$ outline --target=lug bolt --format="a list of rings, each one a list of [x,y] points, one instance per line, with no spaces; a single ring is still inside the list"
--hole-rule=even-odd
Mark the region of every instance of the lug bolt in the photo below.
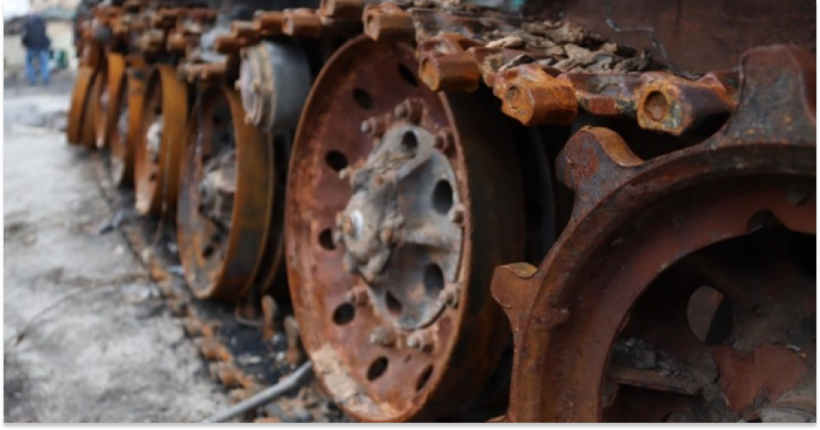
[[[373,330],[373,331],[370,335],[369,340],[371,344],[378,345],[385,347],[391,347],[395,345],[396,340],[396,336],[393,330],[383,326],[379,326]]]
[[[422,110],[422,105],[417,101],[408,99],[397,105],[394,110],[394,114],[397,118],[405,120],[417,125],[421,118]]]
[[[460,295],[460,286],[457,284],[447,284],[444,289],[440,292],[439,297],[439,301],[446,306],[452,307],[454,308],[458,306]]]
[[[433,339],[431,334],[425,331],[416,331],[407,337],[406,343],[407,347],[415,349],[423,352],[432,350],[433,346]]]
[[[348,301],[352,304],[356,306],[362,306],[368,303],[369,299],[366,287],[360,286],[354,286],[351,290],[347,292],[346,296]]]
[[[370,136],[379,137],[383,135],[386,129],[386,126],[384,120],[380,118],[373,117],[363,121],[360,126],[361,132]]]
[[[450,153],[453,146],[453,136],[451,132],[445,130],[440,132],[436,134],[434,143],[434,147],[440,151],[444,153]]]
[[[464,221],[464,212],[465,212],[463,204],[458,204],[453,206],[450,210],[448,214],[449,219],[454,223],[458,225],[462,225]]]

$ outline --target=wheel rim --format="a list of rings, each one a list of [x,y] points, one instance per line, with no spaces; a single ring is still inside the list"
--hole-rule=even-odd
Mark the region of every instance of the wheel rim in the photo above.
[[[418,67],[409,47],[357,38],[341,48],[327,64],[314,85],[299,126],[289,174],[286,213],[288,275],[295,312],[305,346],[324,385],[344,410],[363,421],[398,421],[431,419],[452,412],[469,399],[462,394],[482,388],[508,340],[503,322],[488,297],[487,284],[492,266],[522,256],[523,221],[520,210],[494,212],[477,210],[487,206],[522,208],[520,185],[514,153],[509,145],[498,144],[506,139],[493,106],[477,95],[437,95],[418,83],[413,71]],[[474,360],[478,350],[484,359]]]
[[[275,271],[277,261],[265,261],[262,257],[270,235],[279,236],[274,232],[268,232],[274,209],[274,159],[273,148],[267,135],[244,122],[245,115],[238,94],[231,89],[212,87],[205,91],[188,128],[177,223],[181,257],[189,286],[199,298],[237,299],[245,295],[254,284],[251,280],[266,277],[260,275],[266,269]],[[282,230],[279,224],[270,227],[278,232]]]
[[[135,142],[139,140],[140,128],[140,120],[145,93],[147,68],[141,57],[131,56],[128,60],[129,67],[121,82],[117,97],[118,103],[115,115],[116,122],[112,129],[110,149],[112,178],[117,185],[123,187],[133,186],[134,182]]]
[[[82,137],[86,102],[92,86],[95,71],[92,67],[81,66],[78,71],[77,77],[72,95],[66,132],[68,144],[77,145],[82,143]]]
[[[132,106],[129,102],[130,82],[133,78],[124,74],[116,87],[113,107],[111,115],[111,123],[109,144],[110,154],[110,168],[112,180],[117,186],[124,187],[133,184],[133,154],[128,140],[129,132],[129,123]]]
[[[110,90],[111,76],[110,78],[111,70],[107,67],[98,73],[99,87],[96,96],[93,101],[96,114],[94,118],[94,145],[96,149],[104,149],[107,145],[107,132],[106,128],[109,117],[109,109],[111,105],[111,94],[114,93]]]
[[[813,293],[798,288],[811,284],[795,270],[780,272],[777,286],[784,286],[780,302],[766,303],[765,294],[771,294],[771,267],[785,267],[782,253],[772,261],[780,266],[760,265],[757,273],[768,276],[740,289],[732,267],[714,256],[738,246],[743,250],[770,218],[793,232],[815,236],[816,127],[814,109],[814,61],[806,52],[784,47],[754,49],[744,57],[740,98],[736,111],[722,131],[703,143],[646,162],[636,157],[617,133],[601,128],[583,128],[569,141],[558,159],[564,182],[577,191],[573,218],[539,269],[521,264],[497,268],[492,292],[509,316],[517,336],[508,421],[668,420],[672,421],[754,419],[791,410],[791,418],[806,417],[792,402],[814,404],[813,390],[801,385],[814,380],[814,338],[795,342],[804,355],[782,344],[773,350],[760,345],[791,341],[787,336],[751,331],[752,325],[765,326],[769,319],[747,317],[755,305],[777,318],[784,317],[783,305],[798,306],[779,327],[798,332],[802,321],[815,318]],[[727,351],[727,341],[705,348],[688,325],[721,328],[714,293],[693,293],[703,285],[720,292],[739,320],[738,347]],[[784,365],[782,378],[762,362],[774,358]],[[713,384],[715,365],[700,365],[710,360],[720,368],[724,378]],[[641,355],[658,365],[638,365],[633,357]],[[760,404],[749,407],[748,395]],[[759,375],[740,374],[739,368]]]
[[[86,97],[84,111],[82,117],[81,143],[87,149],[92,150],[96,148],[96,132],[95,125],[98,120],[99,113],[98,104],[102,87],[102,75],[106,72],[102,71],[97,71],[91,81],[89,95]]]
[[[150,73],[146,87],[140,120],[139,132],[135,144],[135,164],[136,208],[141,214],[158,216],[164,211],[171,212],[175,211],[181,153],[183,148],[188,109],[187,88],[185,84],[177,80],[175,69],[167,65],[157,65]]]
[[[102,91],[98,108],[101,113],[96,124],[96,145],[98,149],[109,148],[114,134],[117,133],[116,128],[123,106],[128,106],[121,100],[124,95],[122,82],[125,80],[125,59],[121,54],[111,53],[107,57],[107,73],[104,74],[105,79],[102,84]]]

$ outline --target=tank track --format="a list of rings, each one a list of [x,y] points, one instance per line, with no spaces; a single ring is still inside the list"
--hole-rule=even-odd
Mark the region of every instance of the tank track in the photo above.
[[[95,7],[92,16],[79,21],[82,67],[70,110],[69,143],[111,150],[117,187],[133,182],[140,223],[123,229],[161,287],[168,306],[199,345],[213,377],[241,402],[310,358],[319,382],[302,393],[315,408],[312,420],[407,421],[456,420],[499,421],[797,421],[814,419],[814,332],[805,323],[817,317],[803,288],[776,295],[777,283],[814,284],[814,273],[801,262],[816,228],[806,221],[815,214],[815,191],[804,184],[816,176],[815,56],[796,47],[774,46],[747,50],[736,69],[697,74],[670,71],[648,52],[623,47],[571,22],[538,20],[456,1],[425,0],[366,3],[360,0],[323,0],[321,4],[227,5],[131,1]],[[783,276],[770,278],[767,264],[739,269],[713,250],[733,254],[769,249],[771,267],[781,263]],[[260,419],[289,420],[286,400],[255,411]],[[671,303],[656,294],[662,281],[674,284]],[[742,273],[757,273],[764,281],[740,288]],[[769,378],[771,362],[781,363],[788,377]],[[107,159],[96,162],[102,184],[108,183]],[[744,221],[736,225],[714,212],[719,207]],[[652,309],[666,309],[667,319],[652,320]],[[781,331],[760,331],[759,324],[775,324]],[[104,194],[114,202],[114,186],[103,185]],[[784,302],[801,309],[788,317]],[[717,331],[733,329],[733,335],[715,338]],[[734,315],[728,329],[721,315]]]

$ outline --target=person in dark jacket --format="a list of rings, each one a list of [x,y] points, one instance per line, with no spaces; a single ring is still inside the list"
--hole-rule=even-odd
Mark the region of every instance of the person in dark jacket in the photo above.
[[[41,79],[44,85],[48,85],[50,77],[49,62],[50,55],[49,50],[51,42],[46,33],[46,21],[38,15],[34,14],[29,14],[24,21],[22,42],[26,50],[26,71],[29,82],[34,86],[37,81],[37,75],[35,72],[34,62],[37,61]]]

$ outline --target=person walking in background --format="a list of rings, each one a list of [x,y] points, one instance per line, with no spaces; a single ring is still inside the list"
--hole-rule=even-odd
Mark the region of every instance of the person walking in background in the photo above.
[[[26,16],[23,26],[22,42],[26,50],[26,74],[31,85],[36,85],[37,81],[37,76],[34,65],[35,60],[38,64],[41,80],[44,85],[48,85],[50,77],[49,63],[50,55],[49,50],[51,42],[46,33],[46,23],[44,19],[38,15],[32,13]]]

